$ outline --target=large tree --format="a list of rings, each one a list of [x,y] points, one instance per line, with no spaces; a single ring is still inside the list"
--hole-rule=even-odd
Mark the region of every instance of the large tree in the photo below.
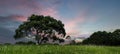
[[[14,36],[15,39],[18,39],[26,37],[29,38],[30,37],[31,38],[35,38],[35,39],[37,42],[39,44],[43,42],[49,41],[49,39],[52,39],[53,41],[58,40],[60,41],[61,39],[60,40],[58,36],[60,36],[64,37],[66,34],[64,27],[64,24],[59,20],[54,19],[53,17],[40,15],[34,15],[34,14],[30,16],[27,20],[28,21],[23,22],[23,24],[21,24],[15,32],[16,32]]]

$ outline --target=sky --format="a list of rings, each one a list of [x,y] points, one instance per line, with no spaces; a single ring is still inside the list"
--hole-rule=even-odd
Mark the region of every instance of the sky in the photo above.
[[[15,42],[13,36],[15,33],[15,29],[17,29],[19,25],[23,22],[27,20],[27,18],[33,14],[48,16],[48,15],[55,18],[55,19],[60,20],[65,24],[65,27],[67,35],[69,35],[73,37],[80,36],[88,37],[90,35],[94,32],[99,31],[104,31],[102,30],[108,31],[112,31],[116,29],[120,29],[120,0],[0,0],[0,43],[6,42],[10,42],[11,43]]]

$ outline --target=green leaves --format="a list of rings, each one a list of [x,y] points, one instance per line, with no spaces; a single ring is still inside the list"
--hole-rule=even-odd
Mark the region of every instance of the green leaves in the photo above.
[[[36,41],[37,40],[41,39],[42,35],[41,34],[44,30],[44,36],[45,34],[49,34],[53,33],[53,29],[54,30],[60,34],[63,34],[65,37],[66,33],[64,28],[64,24],[59,20],[54,19],[53,17],[40,15],[34,15],[34,14],[30,16],[26,22],[22,22],[24,23],[20,25],[18,29],[16,29],[16,33],[14,37],[16,39],[18,39],[29,35],[29,32],[31,34],[35,31],[37,32],[35,33],[34,33],[36,37]],[[34,27],[34,31],[33,29]]]
[[[120,29],[116,29],[114,32],[110,32],[102,31],[94,32],[90,37],[83,41],[83,43],[87,44],[91,44],[102,45],[120,45]]]

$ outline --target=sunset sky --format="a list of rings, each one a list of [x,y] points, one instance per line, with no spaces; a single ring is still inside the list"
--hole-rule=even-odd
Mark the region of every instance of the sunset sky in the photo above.
[[[26,20],[29,16],[33,14],[42,15],[48,16],[48,15],[55,18],[56,19],[61,20],[65,25],[65,27],[67,35],[74,36],[88,36],[93,33],[93,32],[106,30],[107,31],[112,31],[119,28],[120,30],[120,0],[0,0],[0,42],[14,42],[13,36],[14,34],[15,29],[24,21],[26,21]]]

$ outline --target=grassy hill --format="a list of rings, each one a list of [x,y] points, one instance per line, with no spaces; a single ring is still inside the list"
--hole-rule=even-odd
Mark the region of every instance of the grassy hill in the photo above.
[[[93,46],[89,45],[91,46],[85,45],[67,45],[63,46],[55,45],[1,45],[0,48],[0,54],[120,54],[120,47],[108,46]]]

